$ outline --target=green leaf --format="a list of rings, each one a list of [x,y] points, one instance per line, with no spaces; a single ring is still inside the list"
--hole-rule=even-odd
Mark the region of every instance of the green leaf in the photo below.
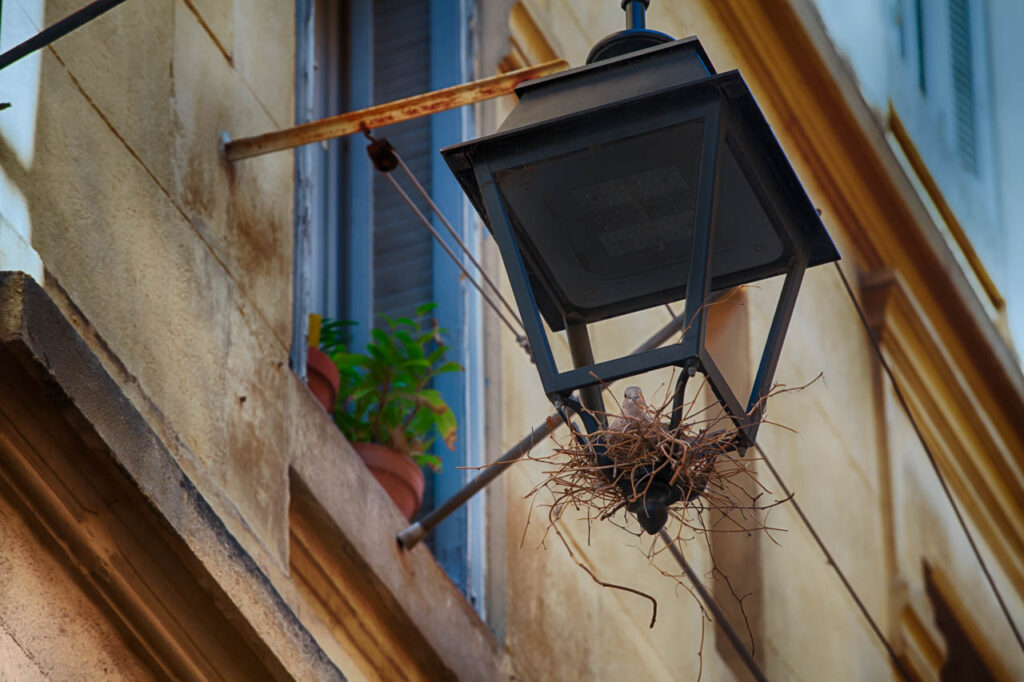
[[[442,462],[440,458],[435,455],[431,454],[418,453],[412,455],[413,460],[420,466],[424,466],[429,467],[432,471],[437,472],[441,471],[442,467]]]
[[[429,433],[436,423],[437,415],[429,409],[419,408],[411,419],[407,428],[408,432],[414,434],[418,437],[422,437]]]
[[[417,307],[416,312],[417,316],[421,317],[434,310],[437,308],[437,304],[432,302],[421,304],[421,305]]]
[[[353,392],[349,397],[353,400],[358,401],[365,397],[371,396],[377,391],[377,386],[367,386],[369,387],[364,387]]]
[[[454,449],[457,438],[457,423],[453,412],[449,408],[438,416],[436,425],[439,433],[450,451]]]
[[[425,389],[410,397],[417,403],[423,407],[427,407],[439,414],[445,410],[449,409],[441,393],[434,389]]]
[[[333,361],[340,371],[344,371],[348,368],[361,367],[370,367],[372,359],[360,354],[341,352],[336,352],[331,356]]]
[[[462,366],[458,363],[453,361],[449,361],[442,365],[434,371],[435,375],[446,373],[462,371]]]

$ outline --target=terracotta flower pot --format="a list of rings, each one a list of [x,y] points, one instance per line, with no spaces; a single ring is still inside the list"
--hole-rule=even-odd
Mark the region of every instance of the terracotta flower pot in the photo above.
[[[370,443],[352,443],[353,448],[401,511],[407,520],[411,520],[418,510],[422,501],[425,487],[424,474],[418,465],[408,456],[381,445]]]
[[[307,358],[307,382],[310,389],[327,412],[332,413],[338,393],[340,381],[340,374],[334,363],[328,355],[316,348],[309,348]]]

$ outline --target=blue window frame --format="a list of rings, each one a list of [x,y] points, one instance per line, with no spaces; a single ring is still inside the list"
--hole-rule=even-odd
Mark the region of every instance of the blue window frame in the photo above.
[[[446,464],[441,472],[429,476],[425,509],[461,488],[471,472],[461,467],[482,465],[482,320],[479,297],[462,279],[457,267],[367,159],[364,137],[356,136],[306,148],[297,164],[297,233],[301,239],[303,206],[309,205],[308,249],[297,246],[297,259],[307,258],[307,284],[297,275],[296,309],[355,321],[353,346],[364,346],[377,314],[406,315],[422,302],[437,302],[436,314],[456,360],[466,371],[440,376],[436,385],[456,414],[460,429],[455,452],[439,452]],[[299,102],[309,101],[307,118],[319,118],[470,80],[469,0],[308,0],[312,5],[313,96],[304,98],[300,82]],[[377,131],[392,142],[467,245],[478,244],[480,226],[439,153],[440,148],[473,136],[471,111],[451,110]],[[484,576],[483,500],[477,499],[451,516],[437,529],[429,543],[440,564],[482,613]],[[415,193],[398,170],[395,177],[411,194]],[[309,178],[310,194],[302,192],[304,172]],[[304,50],[301,5],[299,51]],[[448,236],[436,215],[433,220],[439,233]],[[424,215],[431,215],[424,201],[420,203]]]

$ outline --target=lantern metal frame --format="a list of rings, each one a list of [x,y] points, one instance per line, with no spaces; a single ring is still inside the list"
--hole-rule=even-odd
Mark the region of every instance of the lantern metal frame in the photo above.
[[[533,90],[575,78],[601,79],[609,69],[629,70],[632,63],[667,57],[669,52],[685,50],[698,56],[707,72],[705,77],[578,111],[572,111],[444,149],[442,153],[492,233],[500,251],[546,395],[558,406],[580,389],[585,406],[593,410],[599,403],[586,397],[590,387],[669,366],[681,367],[687,375],[700,371],[738,429],[746,446],[755,439],[806,267],[839,259],[831,240],[741,76],[735,71],[716,75],[697,39],[691,38],[652,47],[520,85],[516,92],[524,99]],[[675,300],[685,298],[685,330],[679,343],[603,362],[593,362],[585,324],[666,303],[665,290],[587,315],[559,305],[544,263],[518,232],[497,178],[502,171],[527,166],[592,145],[632,137],[697,120],[703,121],[698,182],[696,187],[689,271],[680,275],[686,286],[677,288]],[[708,306],[712,292],[782,274],[785,279],[750,394],[745,403],[734,392],[706,346]],[[726,147],[736,161],[784,247],[785,262],[775,262],[722,277],[711,278],[718,204]],[[576,368],[559,371],[543,326],[546,319],[551,330],[568,329]]]

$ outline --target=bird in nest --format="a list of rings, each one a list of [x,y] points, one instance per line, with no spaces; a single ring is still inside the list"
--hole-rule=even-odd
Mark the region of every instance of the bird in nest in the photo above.
[[[608,430],[621,432],[631,425],[641,422],[650,421],[651,417],[648,412],[647,405],[640,387],[631,386],[625,389],[624,397],[621,403],[621,414],[613,418],[609,424]]]

